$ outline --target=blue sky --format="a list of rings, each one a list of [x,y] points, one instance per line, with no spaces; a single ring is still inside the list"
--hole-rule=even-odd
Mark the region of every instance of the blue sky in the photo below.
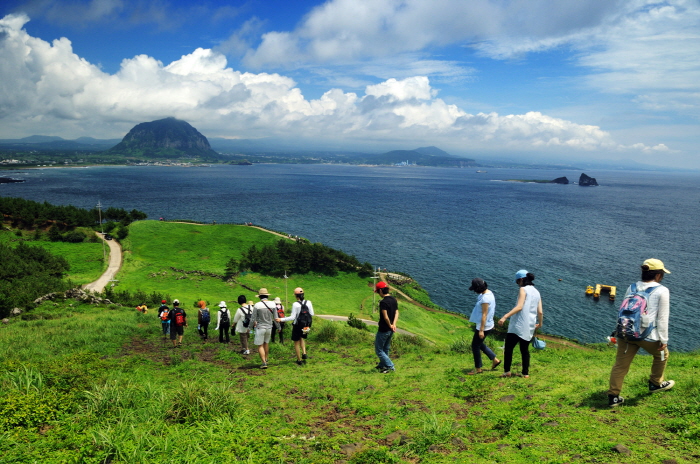
[[[17,138],[35,134],[76,137],[121,138],[136,123],[172,116],[188,121],[207,137],[272,138],[286,141],[290,147],[377,151],[435,145],[451,153],[484,160],[493,157],[564,163],[600,160],[627,160],[675,167],[700,168],[700,0],[649,1],[645,0],[439,0],[215,1],[191,2],[167,0],[4,0],[0,5],[0,138]]]

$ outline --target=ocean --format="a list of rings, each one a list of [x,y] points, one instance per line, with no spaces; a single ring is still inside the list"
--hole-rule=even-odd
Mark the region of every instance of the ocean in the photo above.
[[[589,343],[604,342],[614,327],[617,307],[628,284],[639,279],[639,267],[645,258],[660,258],[672,272],[663,282],[671,290],[670,349],[684,352],[700,348],[700,333],[695,315],[697,304],[690,267],[698,263],[697,232],[700,228],[700,173],[612,171],[586,171],[601,184],[597,187],[570,185],[506,182],[510,179],[553,179],[564,175],[576,182],[582,171],[518,169],[491,169],[481,174],[472,169],[322,165],[256,165],[188,168],[144,166],[134,167],[48,168],[8,172],[3,175],[27,179],[24,183],[0,184],[0,195],[92,208],[100,201],[103,206],[143,210],[152,219],[188,219],[205,222],[249,222],[343,250],[376,267],[405,272],[417,279],[436,303],[452,311],[470,314],[476,296],[467,289],[474,276],[484,278],[496,295],[499,316],[514,306],[518,290],[513,278],[516,271],[523,268],[535,274],[535,284],[543,296],[544,331]],[[598,283],[618,286],[618,303],[610,303],[604,295],[597,302],[584,294],[586,286]]]

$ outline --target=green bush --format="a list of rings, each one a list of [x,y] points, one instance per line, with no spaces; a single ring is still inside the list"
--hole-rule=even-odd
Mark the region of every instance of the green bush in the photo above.
[[[56,392],[44,394],[32,390],[23,392],[16,390],[10,390],[0,397],[0,430],[10,430],[16,427],[36,427],[40,425],[57,419],[62,413],[68,409],[70,401],[66,401],[67,397]]]
[[[369,328],[365,322],[357,318],[351,313],[350,313],[348,317],[348,319],[347,324],[351,327],[362,330],[369,331]]]
[[[338,326],[332,322],[327,322],[320,326],[316,339],[321,342],[335,342],[338,338]]]

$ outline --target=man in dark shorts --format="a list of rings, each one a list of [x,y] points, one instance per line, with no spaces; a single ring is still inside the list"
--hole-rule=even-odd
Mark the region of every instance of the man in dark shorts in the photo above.
[[[183,309],[179,307],[179,300],[175,299],[173,302],[173,309],[169,312],[170,328],[170,338],[172,341],[174,347],[182,346],[182,341],[184,333],[184,328],[187,327],[186,313]]]
[[[381,281],[376,284],[375,291],[384,298],[379,302],[380,316],[378,326],[378,330],[375,340],[375,351],[379,359],[379,363],[376,367],[382,373],[394,372],[395,368],[393,363],[389,357],[391,342],[394,333],[397,329],[396,326],[399,317],[398,304],[396,299],[389,294],[390,289],[385,282]]]
[[[275,319],[276,322],[280,322],[293,321],[292,328],[292,333],[291,337],[294,342],[297,359],[296,363],[300,365],[304,364],[308,358],[306,351],[306,346],[305,341],[312,322],[312,317],[314,313],[313,307],[311,302],[304,299],[304,290],[300,287],[293,290],[297,301],[293,303],[292,309],[292,313],[289,317]]]

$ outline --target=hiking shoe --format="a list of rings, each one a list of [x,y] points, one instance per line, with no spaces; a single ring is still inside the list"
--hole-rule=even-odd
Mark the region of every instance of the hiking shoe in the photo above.
[[[669,390],[675,385],[675,381],[671,380],[667,381],[663,381],[660,385],[656,385],[651,382],[649,382],[649,391],[650,393],[663,391]]]
[[[298,360],[297,359],[296,364],[300,366],[304,365],[304,362],[302,360]]]
[[[608,401],[608,406],[610,407],[614,407],[624,403],[624,398],[618,395],[608,395],[609,403]]]
[[[308,354],[302,354],[302,360],[305,360],[310,358],[306,355]]]
[[[390,373],[395,371],[395,369],[394,367],[390,367],[388,368],[383,368],[380,372],[380,373],[385,374]]]
[[[259,367],[262,369],[267,369],[267,367],[268,367],[266,362],[263,362],[261,366]]]
[[[246,355],[250,355],[250,350],[244,350],[243,354]]]

